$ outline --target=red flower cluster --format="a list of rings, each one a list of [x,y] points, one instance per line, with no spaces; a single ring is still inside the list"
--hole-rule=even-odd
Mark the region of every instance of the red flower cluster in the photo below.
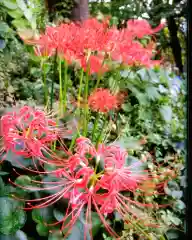
[[[151,60],[153,53],[152,49],[143,46],[136,38],[141,38],[146,35],[150,35],[156,33],[164,26],[161,24],[153,30],[146,20],[129,20],[127,24],[127,28],[119,30],[115,27],[110,28],[106,21],[100,22],[96,19],[92,18],[87,20],[82,23],[74,24],[76,23],[62,24],[60,26],[52,27],[47,27],[45,34],[40,36],[39,40],[27,41],[27,43],[36,45],[36,54],[42,56],[51,56],[57,51],[60,56],[67,60],[70,64],[77,61],[84,70],[89,70],[90,73],[99,73],[107,71],[109,67],[106,60],[110,60],[117,61],[124,64],[133,65],[137,64],[149,67],[159,63],[159,61]]]
[[[90,95],[88,99],[88,104],[90,108],[94,111],[105,113],[110,111],[111,110],[115,110],[113,109],[117,108],[117,98],[114,94],[113,96],[108,89],[103,89],[99,88]]]
[[[47,116],[44,111],[34,109],[27,106],[23,106],[19,112],[11,112],[6,114],[2,117],[0,122],[1,126],[1,132],[3,143],[3,148],[1,149],[1,153],[6,152],[12,151],[14,153],[18,156],[22,156],[28,158],[28,157],[43,159],[40,161],[44,162],[46,158],[45,157],[44,153],[50,154],[50,149],[47,147],[50,143],[58,139],[60,131],[56,126],[56,122]]]

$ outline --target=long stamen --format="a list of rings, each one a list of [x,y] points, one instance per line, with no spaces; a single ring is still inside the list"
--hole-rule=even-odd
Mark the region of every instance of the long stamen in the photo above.
[[[109,225],[104,218],[98,207],[98,206],[94,198],[92,198],[92,200],[96,209],[97,212],[99,216],[105,227],[109,233],[110,234],[116,238],[118,239],[119,237],[116,233]]]

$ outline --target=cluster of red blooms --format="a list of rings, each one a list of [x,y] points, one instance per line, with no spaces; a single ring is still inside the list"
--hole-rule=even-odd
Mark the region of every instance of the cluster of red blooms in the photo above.
[[[68,208],[66,214],[62,220],[51,225],[62,223],[62,229],[67,229],[71,230],[83,211],[85,215],[85,232],[89,231],[92,237],[91,230],[92,221],[91,212],[96,211],[102,222],[109,233],[117,239],[119,237],[106,220],[106,216],[111,213],[117,211],[124,220],[129,213],[136,217],[137,217],[129,205],[144,206],[152,207],[152,204],[146,204],[137,202],[128,197],[123,194],[124,191],[129,192],[143,191],[141,185],[146,181],[151,181],[152,177],[148,175],[148,171],[140,171],[136,170],[138,165],[142,162],[128,166],[126,164],[127,152],[119,146],[113,144],[109,145],[99,144],[96,148],[92,143],[90,139],[83,137],[79,137],[76,141],[76,145],[72,154],[68,152],[68,156],[65,159],[57,158],[55,154],[51,160],[46,158],[43,153],[43,150],[51,153],[50,147],[50,143],[59,138],[59,129],[53,120],[42,111],[36,110],[29,107],[22,107],[19,113],[8,113],[1,118],[1,134],[3,138],[4,146],[5,151],[13,150],[15,154],[33,158],[34,157],[39,160],[42,168],[44,163],[57,165],[57,169],[49,172],[44,171],[38,172],[38,169],[36,168],[38,174],[49,174],[57,178],[58,181],[49,182],[45,182],[30,180],[36,184],[46,184],[47,188],[29,187],[15,185],[24,189],[43,190],[53,189],[57,193],[39,199],[27,200],[29,206],[24,209],[42,208],[53,204],[63,198],[68,199]],[[18,144],[23,146],[17,151],[17,148]],[[60,165],[56,164],[55,160],[60,161]],[[66,225],[66,219],[71,219]],[[64,150],[61,145],[60,151]]]
[[[41,163],[49,161],[45,158],[45,154],[54,156],[49,147],[52,142],[59,139],[60,136],[63,129],[59,129],[57,125],[56,126],[56,121],[52,120],[52,115],[45,114],[45,112],[40,110],[34,109],[28,106],[24,106],[17,112],[10,112],[1,117],[0,128],[0,134],[2,137],[2,147],[0,153],[7,153],[10,151],[17,155],[22,156],[28,158],[37,158],[43,162]],[[3,158],[6,158],[6,154],[5,154]]]
[[[152,29],[149,23],[145,20],[138,20],[134,19],[127,22],[127,28],[118,30],[115,26],[110,27],[107,21],[100,22],[96,19],[92,18],[80,23],[61,24],[61,25],[54,27],[50,26],[46,28],[45,34],[42,34],[38,40],[28,40],[27,43],[36,45],[35,49],[35,53],[40,56],[52,56],[57,50],[57,53],[71,64],[73,62],[78,62],[85,71],[89,69],[90,74],[95,73],[101,73],[106,71],[109,69],[108,60],[112,60],[127,65],[142,65],[148,67],[150,67],[160,63],[160,61],[152,60],[154,53],[154,45],[150,43],[145,47],[137,40],[142,38],[147,35],[151,35],[162,29],[164,25],[160,24],[157,28]]]
[[[100,89],[96,89],[96,91],[92,92],[88,99],[88,104],[90,108],[94,111],[104,113],[106,113],[117,108],[118,104],[118,100],[116,95],[112,95],[108,89],[104,89],[98,88]]]

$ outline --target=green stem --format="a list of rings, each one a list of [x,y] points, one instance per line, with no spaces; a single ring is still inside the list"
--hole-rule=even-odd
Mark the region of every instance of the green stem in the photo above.
[[[94,138],[95,132],[97,128],[99,117],[100,116],[98,111],[97,113],[94,124],[93,128],[92,137],[92,141],[94,141]]]
[[[76,138],[80,136],[79,132],[77,130],[77,133],[73,135],[73,137],[71,141],[70,148],[69,146],[69,151],[71,151],[75,143],[75,140],[78,139]]]
[[[96,148],[97,148],[99,143],[101,142],[103,135],[104,132],[107,125],[107,121],[108,123],[107,119],[108,121],[107,117],[106,115],[102,126],[101,131],[97,139],[96,144]]]
[[[57,52],[56,50],[55,59],[54,57],[53,71],[53,75],[51,87],[51,92],[50,107],[51,111],[53,109],[53,105],[54,91],[54,82],[56,82],[56,78],[57,66]]]
[[[97,81],[94,89],[96,90],[98,88],[101,78],[101,74],[99,72],[98,74]]]
[[[63,101],[63,89],[62,74],[62,62],[60,58],[59,61],[59,108],[60,114],[62,117],[63,111],[62,105]]]
[[[87,123],[88,119],[87,120],[88,116],[88,110],[89,112],[88,103],[88,96],[89,80],[89,66],[88,69],[86,72],[86,80],[85,87],[84,98],[85,102],[84,117],[84,135],[85,137],[87,133],[88,121]]]
[[[68,66],[67,61],[64,61],[64,79],[63,94],[63,104],[64,112],[66,111],[67,105],[67,94],[68,80],[68,76],[67,74],[68,70]]]
[[[48,99],[48,91],[46,77],[46,66],[44,61],[43,59],[42,66],[42,81],[44,85],[44,101],[45,107],[47,105]]]
[[[81,69],[80,78],[79,89],[78,96],[77,101],[78,99],[78,105],[77,105],[79,109],[80,105],[81,94],[82,88],[83,77],[84,73],[83,68]]]

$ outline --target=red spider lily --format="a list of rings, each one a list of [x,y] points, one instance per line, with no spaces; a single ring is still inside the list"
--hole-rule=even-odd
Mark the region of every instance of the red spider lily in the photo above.
[[[85,72],[88,71],[89,74],[99,73],[100,74],[106,72],[109,68],[104,62],[104,56],[100,55],[100,56],[91,55],[88,60],[88,64],[87,65],[87,60],[84,58],[81,59],[81,65]]]
[[[152,29],[150,25],[147,21],[148,20],[140,19],[142,20],[136,19],[130,19],[132,20],[128,20],[127,25],[128,34],[132,34],[135,37],[142,38],[146,35],[151,35],[159,31],[165,26],[164,24],[160,24],[160,25],[153,29]]]
[[[42,198],[27,201],[29,206],[24,209],[44,208],[52,204],[63,198],[68,199],[68,207],[65,215],[61,221],[47,225],[52,226],[62,223],[61,230],[69,229],[66,234],[65,237],[67,236],[83,211],[85,212],[85,232],[90,231],[91,238],[92,236],[91,230],[92,222],[91,218],[92,210],[96,211],[107,231],[118,240],[118,236],[108,223],[106,219],[107,214],[117,211],[124,220],[127,215],[133,215],[134,217],[138,217],[134,211],[130,207],[129,205],[154,207],[154,205],[137,202],[126,196],[122,192],[127,191],[129,192],[142,191],[142,187],[140,188],[145,181],[150,181],[146,171],[141,172],[133,170],[137,165],[125,166],[127,152],[119,147],[114,145],[105,146],[104,144],[100,144],[97,149],[94,146],[88,138],[81,137],[76,140],[76,153],[69,158],[68,166],[67,166],[51,173],[59,179],[55,182],[44,182],[44,184],[49,185],[51,189],[59,190],[55,194]],[[102,160],[104,169],[98,170],[98,166]],[[86,153],[92,154],[92,158],[87,158],[85,162]],[[29,189],[26,187],[20,186],[13,183],[15,185],[25,189]],[[71,217],[71,219],[66,225],[65,221]],[[39,190],[48,189],[49,187],[41,188]],[[96,165],[92,164],[95,158]],[[39,183],[41,182],[31,180],[35,183]],[[84,145],[86,149],[82,149]],[[86,234],[83,238],[86,239]],[[36,203],[38,205],[32,205]]]
[[[35,48],[34,46],[34,51],[36,56],[43,57],[49,57],[53,55],[53,49],[47,48],[47,49],[43,46],[36,46]]]
[[[8,113],[1,117],[1,132],[3,143],[3,148],[1,149],[1,153],[10,151],[14,153],[18,156],[22,156],[26,158],[30,158],[34,159],[38,158],[42,162],[51,162],[51,160],[48,160],[45,156],[46,153],[48,156],[55,157],[51,150],[48,146],[53,142],[59,139],[60,134],[61,130],[56,126],[56,122],[52,120],[49,116],[45,114],[45,112],[25,106],[20,109],[18,113],[13,112]]]
[[[114,94],[113,96],[108,89],[103,89],[99,88],[90,95],[88,99],[88,104],[90,108],[94,111],[100,112],[102,113],[106,113],[117,108],[117,98]]]

